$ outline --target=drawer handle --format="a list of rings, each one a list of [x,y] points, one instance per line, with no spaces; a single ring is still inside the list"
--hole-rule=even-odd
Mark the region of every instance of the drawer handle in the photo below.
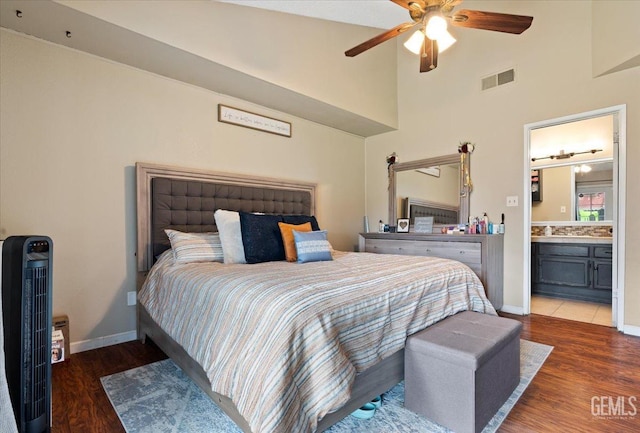
[[[428,248],[427,247],[426,252],[430,252],[432,251]]]
[[[465,254],[465,251],[459,251],[460,254]]]

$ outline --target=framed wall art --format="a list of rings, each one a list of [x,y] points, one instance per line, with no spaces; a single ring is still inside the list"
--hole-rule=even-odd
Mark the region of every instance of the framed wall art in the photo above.
[[[292,131],[292,127],[291,123],[250,112],[218,103],[218,121],[270,133],[287,137],[291,137]]]

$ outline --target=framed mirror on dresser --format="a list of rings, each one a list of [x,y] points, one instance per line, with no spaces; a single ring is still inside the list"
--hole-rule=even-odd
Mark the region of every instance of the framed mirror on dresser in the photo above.
[[[424,159],[392,164],[389,167],[389,224],[394,225],[398,218],[411,218],[411,206],[433,209],[433,216],[437,217],[437,208],[455,212],[458,220],[452,222],[455,224],[468,222],[471,185],[464,180],[470,171],[470,165],[469,156],[461,157],[462,154],[457,153]],[[429,216],[429,210],[421,209],[420,216]],[[409,221],[412,226],[414,221]]]
[[[466,264],[476,273],[483,284],[487,296],[497,311],[503,307],[503,235],[483,234],[441,234],[441,227],[469,223],[470,196],[472,188],[470,176],[470,153],[458,153],[431,158],[392,164],[389,167],[389,225],[395,225],[398,218],[408,218],[410,222],[409,233],[360,233],[358,251],[385,254],[431,256],[456,260]],[[418,216],[430,216],[434,218],[433,233],[415,233],[414,218]],[[420,176],[424,176],[424,182],[420,183]]]

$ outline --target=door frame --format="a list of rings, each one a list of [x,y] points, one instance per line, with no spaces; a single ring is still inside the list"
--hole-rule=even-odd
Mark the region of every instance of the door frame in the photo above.
[[[626,165],[626,104],[605,108],[537,122],[524,125],[524,197],[529,199],[523,200],[524,223],[523,238],[524,251],[523,278],[523,314],[527,315],[531,313],[531,185],[530,172],[531,168],[530,151],[531,131],[537,129],[609,115],[613,115],[614,121],[614,189],[616,193],[614,199],[613,230],[612,247],[613,251],[612,300],[612,323],[619,331],[623,331],[624,321],[625,229]],[[616,130],[618,135],[616,144],[615,136]]]

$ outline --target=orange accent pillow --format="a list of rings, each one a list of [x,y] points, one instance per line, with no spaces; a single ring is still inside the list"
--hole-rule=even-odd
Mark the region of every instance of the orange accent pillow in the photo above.
[[[308,232],[312,231],[311,223],[307,222],[303,224],[297,225],[278,222],[284,246],[286,260],[290,262],[297,262],[297,252],[293,233],[293,229],[299,232]]]

